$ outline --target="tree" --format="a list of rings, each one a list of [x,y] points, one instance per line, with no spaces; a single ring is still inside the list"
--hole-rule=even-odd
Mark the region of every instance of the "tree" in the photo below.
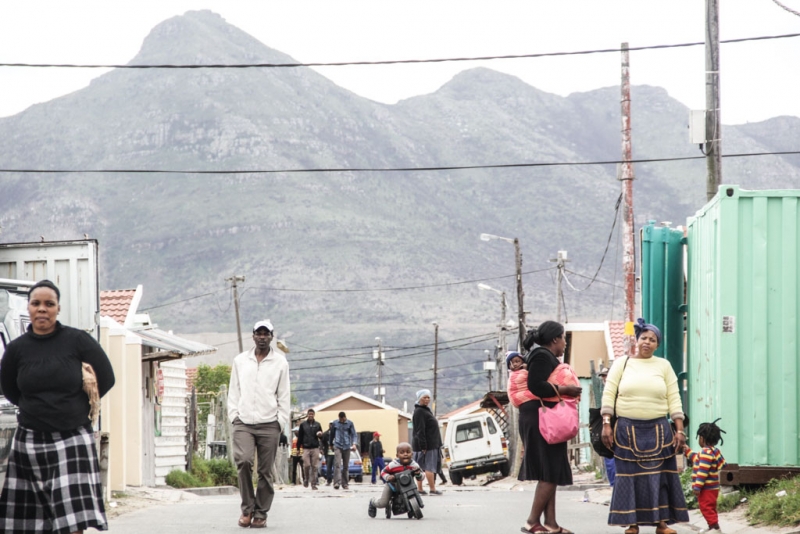
[[[221,385],[229,385],[231,370],[231,366],[223,364],[219,364],[214,367],[202,364],[197,367],[197,375],[194,384],[198,399],[198,436],[201,441],[206,442],[206,424],[211,407],[213,401],[217,399]]]

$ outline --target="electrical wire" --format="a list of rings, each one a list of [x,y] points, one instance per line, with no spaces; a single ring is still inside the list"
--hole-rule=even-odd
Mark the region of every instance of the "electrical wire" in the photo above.
[[[800,12],[794,10],[783,4],[777,0],[773,0],[774,3],[780,7],[788,12],[793,14],[797,16],[800,16]]]
[[[609,248],[614,232],[618,218],[620,206],[624,195],[621,192],[615,204],[614,217],[605,248],[598,267],[593,277],[586,287],[578,289],[570,282],[566,276],[563,277],[567,281],[567,285],[576,292],[581,292],[590,288],[596,279],[601,270]]]
[[[554,52],[486,56],[418,59],[332,62],[284,63],[205,64],[112,64],[24,63],[0,63],[0,67],[51,68],[86,68],[91,69],[102,68],[125,69],[228,69],[273,68],[326,67],[433,63],[483,61],[585,55],[622,52],[623,48],[605,48],[576,51]],[[653,50],[705,46],[706,42],[690,42],[684,43],[640,46],[626,48],[629,51]],[[787,34],[720,40],[720,44],[725,44],[780,39],[798,37],[800,33]],[[791,12],[795,13],[774,0],[776,4]]]
[[[685,161],[705,159],[705,156],[685,156],[642,159],[553,162],[465,165],[418,167],[351,167],[329,168],[277,169],[229,170],[155,169],[46,169],[0,168],[0,173],[39,174],[181,174],[214,175],[229,174],[233,175],[266,174],[329,173],[352,172],[418,172],[524,168],[551,167],[616,165],[626,163],[656,163]],[[735,158],[786,155],[800,155],[799,151],[787,151],[723,154],[721,158]]]

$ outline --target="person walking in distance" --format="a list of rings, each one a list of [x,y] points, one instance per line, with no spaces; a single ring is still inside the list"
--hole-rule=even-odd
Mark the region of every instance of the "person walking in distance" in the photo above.
[[[610,486],[614,486],[616,475],[615,459],[613,458],[603,458],[606,471],[607,478]],[[609,370],[608,368],[603,367],[598,375],[601,379],[604,386],[605,385]]]
[[[369,453],[371,465],[371,483],[376,485],[376,478],[385,467],[384,456],[384,450],[380,438],[380,434],[377,432],[373,432],[373,439],[370,443],[369,448]]]
[[[334,468],[334,489],[339,489],[340,485],[344,489],[348,489],[349,476],[348,478],[350,451],[357,451],[356,444],[358,437],[354,424],[346,416],[344,411],[338,413],[338,420],[333,423]]]
[[[269,320],[257,322],[253,328],[254,348],[240,354],[233,361],[228,395],[228,417],[233,426],[232,444],[234,461],[238,471],[238,482],[241,499],[241,515],[237,524],[244,528],[266,528],[267,516],[275,495],[271,473],[283,426],[289,425],[290,411],[290,392],[289,367],[284,353],[273,344],[273,326]],[[258,474],[257,488],[254,492],[252,477],[254,456],[257,456]]]
[[[332,482],[334,458],[333,435],[333,427],[334,421],[330,421],[328,429],[323,434],[321,440],[322,453],[325,455],[325,470],[326,486],[330,486]]]
[[[320,439],[323,433],[320,425],[315,419],[315,411],[309,408],[306,420],[299,426],[298,435],[299,446],[303,449],[302,463],[303,467],[303,484],[305,488],[311,485],[312,490],[318,490],[318,471],[319,461]]]
[[[303,476],[302,472],[303,470],[303,449],[298,437],[298,427],[292,429],[293,435],[291,452],[290,453],[291,462],[290,475],[290,483],[293,485],[297,485],[297,475],[298,465],[300,468],[302,478]]]

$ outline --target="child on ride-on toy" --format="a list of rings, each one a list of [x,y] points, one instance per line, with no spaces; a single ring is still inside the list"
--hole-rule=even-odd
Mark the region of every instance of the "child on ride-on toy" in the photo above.
[[[377,508],[385,508],[389,503],[393,490],[391,483],[395,481],[396,475],[404,471],[412,471],[416,479],[421,480],[423,477],[420,467],[412,458],[413,454],[411,445],[406,442],[398,444],[396,451],[397,457],[386,466],[381,473],[381,479],[386,482],[383,489],[382,495],[377,499],[370,499],[368,510],[369,517],[376,518]]]

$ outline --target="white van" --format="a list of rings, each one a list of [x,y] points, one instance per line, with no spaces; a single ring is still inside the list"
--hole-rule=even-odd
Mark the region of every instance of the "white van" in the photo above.
[[[499,425],[493,416],[486,411],[477,413],[453,416],[449,421],[446,429],[444,441],[445,458],[453,484],[460,485],[464,477],[479,474],[498,471],[504,476],[508,476],[510,469],[506,439]]]

